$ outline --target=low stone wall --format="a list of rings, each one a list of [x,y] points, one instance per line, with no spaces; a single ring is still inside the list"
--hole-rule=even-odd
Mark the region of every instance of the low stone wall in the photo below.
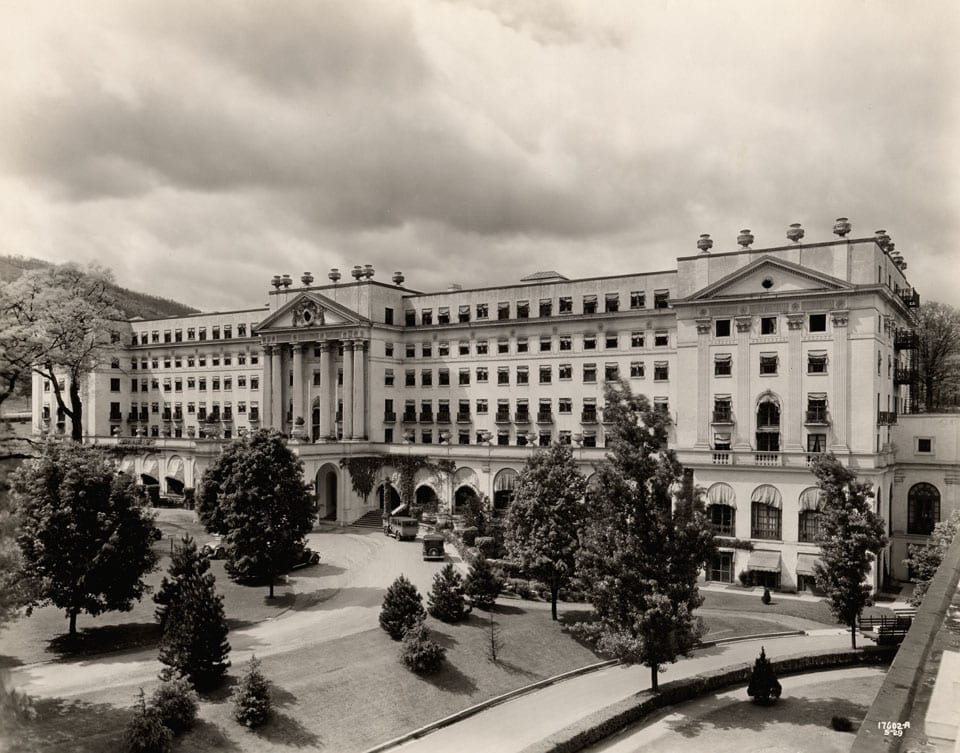
[[[641,720],[654,711],[712,693],[727,687],[748,683],[753,667],[753,663],[744,663],[663,684],[658,693],[644,691],[582,719],[538,743],[525,749],[525,753],[575,753]],[[770,662],[778,675],[796,674],[855,665],[889,663],[896,652],[896,647],[872,647],[858,650],[851,649],[826,651],[792,656]]]

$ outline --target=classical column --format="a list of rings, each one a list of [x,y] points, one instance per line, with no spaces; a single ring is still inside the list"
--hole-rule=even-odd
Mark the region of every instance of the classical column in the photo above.
[[[321,442],[331,437],[331,418],[336,395],[336,378],[332,376],[331,357],[332,342],[328,341],[321,341],[320,346],[321,353],[320,360],[320,371],[321,377],[319,414],[320,412],[319,429],[319,435]]]
[[[261,426],[266,429],[272,428],[273,383],[273,364],[275,347],[271,345],[264,345],[263,350],[262,397],[261,402]]]
[[[343,412],[342,431],[344,440],[352,439],[354,432],[353,399],[354,367],[354,341],[343,341],[344,352],[343,361],[343,385],[342,394]]]
[[[311,418],[305,414],[304,395],[304,380],[303,369],[304,357],[303,359],[305,345],[301,344],[292,344],[293,355],[293,420],[295,425],[296,419],[300,418],[304,420],[304,426],[309,427],[308,419]]]
[[[284,345],[276,345],[274,351],[274,355],[272,359],[272,374],[271,413],[272,420],[271,427],[280,431],[284,431],[285,413],[283,396],[285,392],[283,375]]]
[[[847,374],[849,353],[848,332],[849,311],[833,311],[831,315],[834,334],[833,360],[830,364],[832,394],[830,404],[831,408],[834,443],[830,449],[836,452],[849,452],[848,441],[848,378]]]
[[[737,357],[734,365],[737,375],[736,433],[734,449],[747,451],[752,448],[750,430],[753,420],[754,407],[750,395],[750,377],[753,366],[750,361],[750,339],[752,327],[752,316],[739,316],[734,319],[737,332]]]
[[[710,430],[711,422],[709,385],[710,387],[709,341],[712,324],[712,320],[708,318],[696,319],[696,325],[698,337],[697,350],[697,412],[696,416],[697,438],[695,447],[706,450],[710,445]]]
[[[358,340],[354,344],[354,369],[353,392],[353,438],[359,440],[365,439],[367,435],[366,429],[365,410],[366,385],[365,380],[365,360],[366,341]]]
[[[786,428],[785,434],[784,451],[803,451],[801,432],[800,428],[805,418],[803,404],[802,383],[803,356],[801,338],[805,317],[802,313],[787,314],[788,338],[788,364],[789,391],[783,422]]]

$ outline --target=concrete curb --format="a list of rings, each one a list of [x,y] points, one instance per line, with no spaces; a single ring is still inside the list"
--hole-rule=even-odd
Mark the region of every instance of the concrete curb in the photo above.
[[[418,738],[436,730],[453,724],[482,711],[512,699],[567,679],[618,664],[616,659],[593,664],[542,680],[484,701],[388,741],[366,750],[365,753],[379,753],[388,749]]]
[[[719,645],[771,638],[789,637],[807,635],[807,631],[799,630],[775,632],[747,635],[701,642],[697,648],[707,648]]]

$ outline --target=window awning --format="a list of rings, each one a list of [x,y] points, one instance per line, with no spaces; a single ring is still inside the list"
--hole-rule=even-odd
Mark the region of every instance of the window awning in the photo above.
[[[518,475],[516,471],[512,469],[504,469],[499,472],[495,478],[494,487],[494,492],[505,491],[514,491]]]
[[[732,399],[730,394],[714,394],[714,400],[719,401],[729,401]]]
[[[714,361],[718,363],[727,363],[732,361],[732,354],[715,354]]]
[[[826,400],[828,394],[824,392],[813,392],[808,394],[808,399],[813,400]]]
[[[588,294],[583,296],[583,303],[594,302],[594,304],[597,300],[597,295],[592,294]]]
[[[727,505],[735,509],[736,508],[735,493],[733,489],[730,485],[723,482],[717,482],[709,488],[707,494],[708,504],[712,505],[714,504]]]
[[[753,492],[751,498],[751,502],[754,502],[769,505],[778,508],[782,508],[782,499],[779,490],[775,487],[769,484],[765,484],[757,487]]]
[[[775,551],[754,550],[750,555],[747,565],[747,569],[757,571],[775,572],[779,573],[781,569],[780,564],[780,551]]]
[[[827,350],[808,350],[808,356],[817,357],[827,357]]]
[[[799,502],[800,511],[820,510],[822,507],[821,497],[822,491],[817,487],[809,487],[800,493]]]
[[[805,575],[810,576],[814,575],[814,571],[813,567],[816,563],[820,562],[820,558],[816,554],[802,553],[797,554],[796,575]]]
[[[768,403],[779,406],[779,400],[773,394],[769,393],[765,393],[758,398],[757,404],[760,405],[766,403]]]

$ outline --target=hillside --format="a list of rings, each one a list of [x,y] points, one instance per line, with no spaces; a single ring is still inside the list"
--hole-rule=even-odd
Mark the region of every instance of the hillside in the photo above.
[[[130,290],[113,284],[111,287],[116,297],[117,304],[129,318],[139,317],[147,319],[169,316],[181,316],[199,312],[193,308],[175,301]],[[6,255],[0,257],[0,281],[11,281],[17,279],[23,272],[34,269],[55,266],[49,262],[27,257]]]

